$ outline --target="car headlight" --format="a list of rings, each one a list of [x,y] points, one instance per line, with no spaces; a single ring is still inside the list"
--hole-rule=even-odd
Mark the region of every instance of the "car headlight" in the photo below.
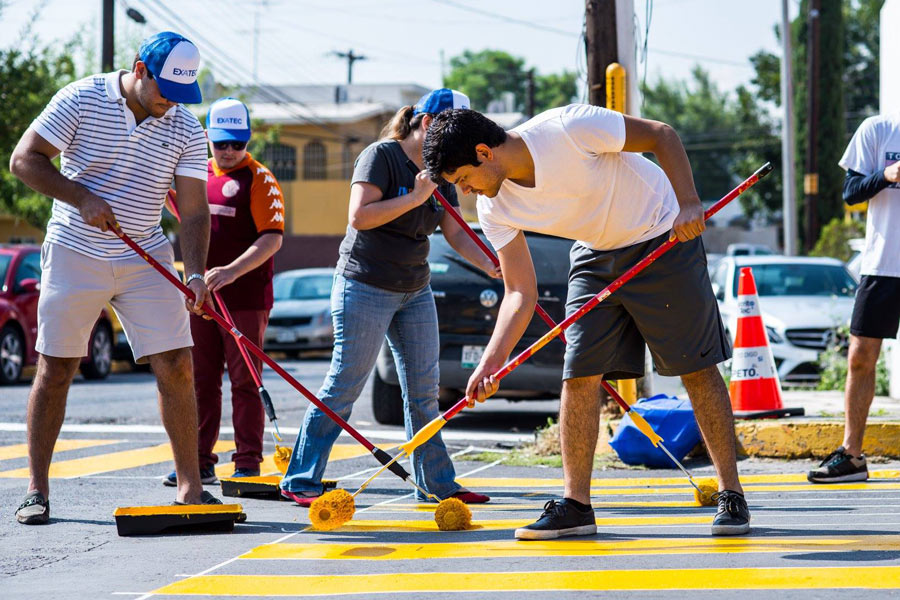
[[[784,343],[784,339],[779,335],[773,327],[769,326],[765,326],[769,343],[780,344]]]

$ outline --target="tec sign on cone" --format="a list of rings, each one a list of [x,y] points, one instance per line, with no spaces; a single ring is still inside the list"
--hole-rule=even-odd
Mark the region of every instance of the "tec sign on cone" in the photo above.
[[[743,266],[740,270],[738,289],[738,305],[739,311],[731,371],[730,392],[732,407],[735,412],[782,411],[781,389],[760,311],[758,295],[751,268]]]

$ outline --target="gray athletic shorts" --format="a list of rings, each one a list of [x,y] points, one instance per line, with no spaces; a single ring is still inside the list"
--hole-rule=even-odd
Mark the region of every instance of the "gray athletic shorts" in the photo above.
[[[602,375],[607,379],[628,379],[642,376],[644,372],[644,342],[648,346],[659,374],[670,376],[689,374],[731,358],[731,350],[708,276],[705,250],[700,238],[684,243],[679,243],[564,331],[567,342],[563,379]],[[667,233],[652,240],[616,250],[597,251],[575,242],[570,252],[570,268],[566,314],[570,315],[668,238]]]

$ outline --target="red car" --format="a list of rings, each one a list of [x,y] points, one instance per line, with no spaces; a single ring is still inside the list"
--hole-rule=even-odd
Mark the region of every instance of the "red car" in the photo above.
[[[0,385],[8,385],[18,381],[25,366],[36,364],[38,355],[34,348],[37,334],[37,309],[41,276],[40,247],[31,245],[0,245]],[[105,309],[100,314],[91,334],[88,351],[80,366],[81,373],[87,379],[103,379],[109,374],[112,360],[112,327],[109,315]]]

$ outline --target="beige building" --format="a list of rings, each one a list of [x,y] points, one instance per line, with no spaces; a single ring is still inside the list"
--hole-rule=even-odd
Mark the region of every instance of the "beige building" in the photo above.
[[[34,244],[41,243],[44,238],[44,231],[34,227],[21,218],[0,214],[0,243],[29,243]]]

